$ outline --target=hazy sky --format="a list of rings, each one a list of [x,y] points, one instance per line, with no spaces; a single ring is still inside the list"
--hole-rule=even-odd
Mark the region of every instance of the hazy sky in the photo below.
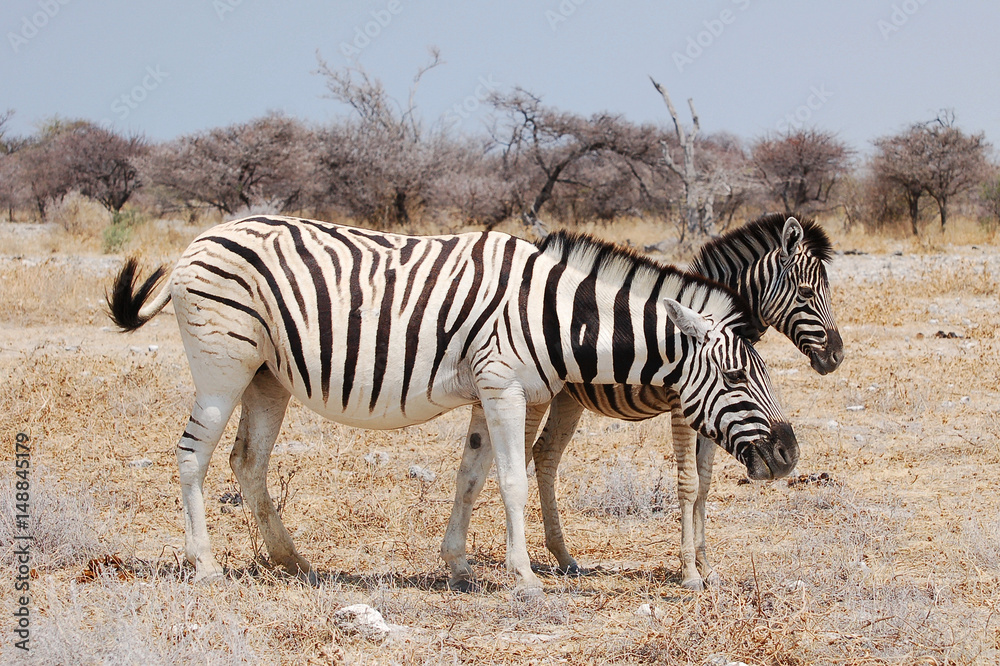
[[[705,132],[728,131],[746,138],[800,124],[834,130],[857,149],[868,150],[870,139],[934,117],[942,107],[954,109],[959,125],[969,131],[984,131],[994,146],[1000,144],[1000,4],[994,0],[840,0],[812,1],[716,0],[708,2],[612,2],[608,0],[477,1],[383,0],[348,2],[237,0],[175,0],[170,2],[55,0],[4,0],[0,8],[0,108],[15,108],[14,131],[29,134],[36,121],[54,115],[103,121],[159,139],[251,118],[273,110],[322,123],[347,111],[324,95],[324,80],[315,74],[317,50],[333,68],[359,63],[384,82],[390,94],[404,101],[413,75],[432,44],[440,48],[445,64],[426,75],[416,97],[422,116],[428,123],[441,119],[470,134],[481,130],[485,110],[477,97],[489,89],[519,85],[541,95],[547,104],[586,114],[607,110],[639,122],[668,120],[664,106],[647,78],[651,74],[668,88],[684,118],[689,119],[685,99],[693,96]]]

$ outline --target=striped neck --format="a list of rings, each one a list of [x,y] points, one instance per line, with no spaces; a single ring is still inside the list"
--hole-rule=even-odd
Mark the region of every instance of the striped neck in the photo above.
[[[752,326],[750,314],[742,300],[731,291],[709,280],[658,264],[625,249],[584,236],[561,233],[550,236],[542,246],[542,254],[555,262],[546,281],[542,319],[546,341],[557,375],[569,382],[668,385],[677,379],[678,369],[688,345],[669,319],[662,301],[671,298],[711,319],[713,323],[730,326],[740,331],[748,331]]]

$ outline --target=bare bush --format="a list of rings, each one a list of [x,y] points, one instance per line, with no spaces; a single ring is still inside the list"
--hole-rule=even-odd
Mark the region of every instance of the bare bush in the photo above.
[[[146,166],[150,180],[167,188],[190,207],[205,205],[232,216],[242,209],[266,205],[283,212],[293,210],[306,200],[306,185],[312,178],[312,163],[308,156],[307,148],[312,142],[314,134],[299,121],[274,113],[261,118],[179,138],[155,148]]]
[[[430,185],[442,171],[442,156],[447,152],[448,142],[443,134],[427,132],[417,113],[415,97],[422,76],[441,63],[439,51],[432,49],[430,62],[418,69],[405,106],[400,105],[388,95],[381,82],[359,67],[332,69],[320,56],[318,73],[324,77],[330,97],[348,106],[355,115],[349,122],[327,128],[318,137],[316,153],[323,180],[316,195],[319,202],[342,210],[349,215],[371,222],[407,223],[413,210],[420,208],[427,199]]]
[[[780,203],[787,215],[794,211],[815,212],[829,208],[833,203],[831,195],[837,183],[847,173],[852,152],[834,133],[813,129],[801,129],[764,137],[755,142],[751,151],[751,158],[758,178],[765,191],[773,202]]]
[[[586,513],[621,518],[625,517],[648,518],[655,513],[662,512],[670,498],[675,498],[674,482],[669,474],[665,477],[661,475],[655,481],[643,475],[635,464],[627,460],[618,459],[610,464],[606,463],[602,465],[595,482],[582,492],[578,500],[580,508]]]
[[[609,167],[621,175],[622,160],[650,163],[655,159],[657,148],[644,131],[649,129],[634,126],[619,116],[605,113],[586,118],[543,105],[540,97],[518,88],[508,93],[494,93],[489,100],[498,114],[490,132],[499,151],[504,177],[511,185],[515,200],[525,222],[541,234],[546,233],[537,216],[541,209],[557,195],[557,188],[568,188],[591,191],[602,181],[587,176]]]
[[[988,147],[983,134],[967,135],[954,125],[954,115],[946,111],[930,122],[912,124],[905,132],[875,139],[876,154],[872,157],[871,166],[874,177],[884,183],[884,190],[897,190],[906,201],[913,235],[918,235],[919,201],[924,194],[930,196],[937,205],[942,229],[946,227],[949,201],[976,188],[987,171],[985,154]]]
[[[113,511],[107,517],[103,517],[90,489],[70,485],[39,474],[37,468],[31,480],[28,529],[21,529],[15,523],[15,515],[23,512],[16,510],[17,503],[11,476],[0,481],[0,543],[7,544],[0,555],[0,561],[8,568],[13,563],[15,546],[19,543],[14,534],[32,534],[31,548],[32,565],[38,569],[50,570],[82,563],[97,555],[107,548],[106,539],[117,533],[120,527]]]
[[[74,187],[84,195],[98,202],[111,212],[119,212],[142,185],[138,169],[139,160],[148,152],[148,144],[143,136],[136,134],[125,136],[93,124],[87,123],[59,136],[58,149],[63,152],[69,161]]]

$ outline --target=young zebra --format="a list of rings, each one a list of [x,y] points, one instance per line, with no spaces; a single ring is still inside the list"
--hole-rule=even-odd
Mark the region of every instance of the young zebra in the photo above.
[[[821,375],[836,370],[843,357],[842,341],[830,307],[829,285],[825,267],[833,251],[823,229],[810,220],[801,225],[796,218],[775,214],[764,216],[703,246],[690,270],[733,288],[750,303],[755,330],[749,337],[754,341],[772,325],[794,342]],[[578,572],[578,566],[566,547],[559,520],[556,498],[556,471],[562,455],[585,408],[615,418],[639,421],[672,411],[673,444],[678,466],[678,494],[681,513],[681,542],[682,586],[701,590],[704,580],[714,576],[707,558],[705,538],[705,506],[711,479],[715,448],[703,435],[698,437],[686,423],[674,393],[661,387],[569,383],[554,399],[543,431],[527,458],[534,457],[547,545],[563,571]],[[456,498],[445,546],[454,558],[464,558],[464,543],[455,543],[465,532],[475,495],[460,492]],[[470,427],[470,437],[480,443],[477,448],[465,446],[462,469],[489,464],[489,446],[483,447],[485,428]],[[769,478],[759,470],[747,468],[750,478]],[[460,475],[459,489],[470,488]],[[480,416],[473,414],[474,425]]]
[[[211,553],[202,488],[209,460],[237,403],[243,406],[230,462],[273,561],[315,583],[315,572],[296,550],[265,489],[267,465],[290,395],[326,418],[357,427],[387,429],[423,422],[461,405],[479,403],[498,466],[498,477],[506,513],[508,567],[515,572],[521,592],[536,593],[542,586],[530,567],[524,536],[523,509],[527,498],[524,437],[533,435],[545,407],[566,382],[639,383],[672,387],[692,424],[734,446],[746,459],[786,474],[798,460],[794,434],[776,406],[763,362],[738,334],[752,326],[744,303],[725,287],[660,266],[586,237],[557,237],[541,250],[531,243],[497,232],[414,238],[296,218],[261,216],[222,224],[201,234],[184,252],[164,288],[146,305],[163,268],[137,286],[135,261],[128,261],[116,278],[109,301],[112,318],[123,330],[137,329],[172,300],[196,389],[190,420],[176,448],[186,525],[186,558],[196,566],[195,581],[219,576],[223,571]]]

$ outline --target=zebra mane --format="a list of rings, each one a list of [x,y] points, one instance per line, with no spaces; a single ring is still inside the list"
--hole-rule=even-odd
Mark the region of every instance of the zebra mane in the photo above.
[[[713,256],[741,256],[752,259],[780,247],[783,229],[787,216],[781,213],[774,213],[764,215],[705,244],[701,249],[689,268],[695,272],[702,272],[710,264],[709,258]],[[831,241],[823,228],[811,219],[798,218],[804,231],[803,246],[804,251],[824,263],[828,263],[833,255]]]
[[[637,287],[646,286],[651,290],[661,281],[660,291],[668,294],[686,306],[720,321],[727,320],[728,325],[744,338],[755,339],[760,336],[753,324],[752,311],[744,299],[728,287],[705,277],[668,265],[657,262],[629,248],[596,238],[588,234],[560,230],[549,235],[537,244],[540,251],[570,268],[595,275],[598,281],[608,284],[622,284],[628,275],[632,274],[632,284]]]

